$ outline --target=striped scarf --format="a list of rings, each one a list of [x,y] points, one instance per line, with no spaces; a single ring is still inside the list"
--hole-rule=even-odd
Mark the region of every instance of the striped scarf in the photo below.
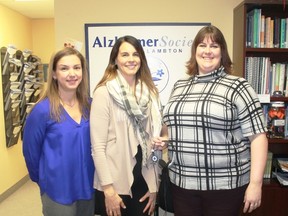
[[[145,115],[150,99],[150,94],[149,90],[143,82],[141,88],[141,81],[136,86],[135,91],[136,99],[133,93],[129,87],[126,81],[118,71],[118,76],[113,80],[107,82],[106,85],[109,93],[113,98],[119,106],[125,110],[132,121],[133,127],[138,140],[142,150],[142,166],[147,165],[147,161],[149,157],[150,152],[147,152],[147,146],[149,142],[149,135],[146,131],[143,124],[143,120],[147,117]],[[137,104],[136,98],[139,99]]]

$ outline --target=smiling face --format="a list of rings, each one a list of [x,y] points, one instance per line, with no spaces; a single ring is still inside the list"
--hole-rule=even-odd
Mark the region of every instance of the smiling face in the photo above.
[[[141,62],[139,54],[136,50],[134,46],[127,42],[123,42],[119,48],[119,51],[117,57],[115,61],[117,65],[118,69],[124,78],[129,82],[129,80],[135,80],[136,74],[138,71],[141,65]]]
[[[78,87],[82,80],[82,68],[80,59],[75,55],[69,55],[63,57],[57,62],[56,69],[53,73],[53,79],[56,79],[58,84],[58,88],[60,92],[74,91],[76,92],[77,87]]]
[[[199,43],[196,49],[196,59],[198,66],[198,70],[199,74],[206,74],[220,67],[221,61],[221,49],[219,44],[211,40],[211,37],[205,37],[201,43]]]

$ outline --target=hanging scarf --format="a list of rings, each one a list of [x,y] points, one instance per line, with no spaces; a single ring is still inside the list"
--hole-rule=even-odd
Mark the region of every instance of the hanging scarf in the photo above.
[[[142,166],[147,166],[147,161],[151,153],[147,151],[147,145],[150,144],[149,135],[146,131],[143,124],[143,120],[147,117],[145,114],[149,103],[152,99],[152,116],[153,136],[161,134],[160,133],[161,128],[157,125],[161,125],[161,121],[160,108],[155,101],[154,97],[151,97],[149,90],[145,84],[139,81],[136,85],[135,92],[135,97],[126,81],[122,76],[120,72],[118,72],[118,76],[113,80],[107,82],[106,85],[109,93],[120,107],[125,110],[132,121],[133,127],[138,140],[141,147],[142,153]],[[155,103],[158,106],[155,110]],[[135,101],[137,97],[138,101]]]

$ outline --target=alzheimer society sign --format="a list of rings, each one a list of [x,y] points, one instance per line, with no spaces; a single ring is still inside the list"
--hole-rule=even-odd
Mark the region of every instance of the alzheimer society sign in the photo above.
[[[194,38],[200,29],[211,23],[126,23],[108,24],[85,24],[85,39],[86,57],[88,61],[89,69],[90,90],[91,96],[95,87],[102,77],[109,61],[110,52],[116,40],[120,37],[127,35],[133,36],[139,40],[145,52],[153,80],[159,91],[162,104],[166,104],[173,86],[176,81],[184,76],[187,70],[185,66],[191,55],[191,48]]]

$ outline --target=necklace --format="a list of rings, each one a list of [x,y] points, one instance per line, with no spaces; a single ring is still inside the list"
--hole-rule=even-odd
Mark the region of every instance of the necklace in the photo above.
[[[72,106],[73,108],[77,101],[76,99],[73,101],[74,102],[70,104],[66,103],[62,100],[61,101],[62,105],[67,105],[67,106],[72,108]]]

